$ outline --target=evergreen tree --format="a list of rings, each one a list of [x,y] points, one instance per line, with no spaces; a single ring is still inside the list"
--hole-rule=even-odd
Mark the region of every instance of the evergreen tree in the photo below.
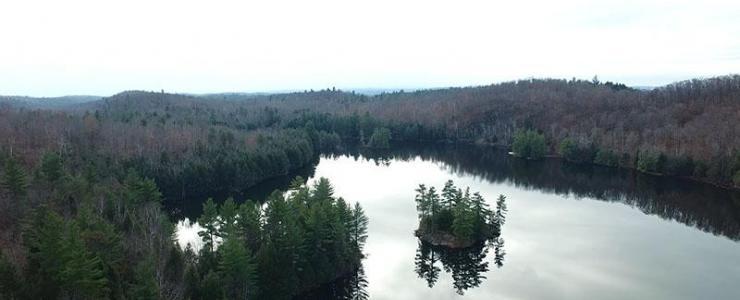
[[[14,299],[19,298],[18,295],[20,291],[21,284],[18,277],[18,274],[15,267],[5,256],[1,250],[0,252],[0,299]]]
[[[134,273],[134,280],[128,290],[129,295],[131,299],[154,300],[159,299],[159,291],[154,271],[154,260],[150,257],[137,264]]]
[[[319,201],[330,201],[334,199],[332,197],[334,192],[333,188],[327,178],[321,177],[314,185],[313,193],[312,195],[312,199],[314,202]]]
[[[485,228],[487,224],[487,218],[491,213],[490,209],[482,196],[477,192],[475,192],[470,199],[471,199],[471,206],[472,210],[475,215],[474,224],[474,230],[476,235],[480,235],[486,233],[487,228]]]
[[[351,239],[355,249],[358,255],[362,255],[362,250],[366,242],[368,236],[367,231],[369,223],[369,219],[365,214],[363,209],[359,202],[356,202],[353,209],[352,214]]]
[[[222,283],[217,273],[212,270],[210,270],[203,278],[200,283],[199,292],[201,299],[224,299],[224,288]]]
[[[233,198],[229,197],[220,207],[219,232],[221,237],[227,237],[233,234],[238,235],[236,224],[238,209],[237,205],[235,203]]]
[[[424,184],[420,184],[418,188],[415,190],[417,193],[415,197],[417,211],[419,215],[419,219],[422,219],[431,216],[430,208],[430,204],[428,200],[427,189]]]
[[[261,225],[261,212],[260,205],[249,200],[240,205],[237,220],[237,224],[246,244],[253,254],[258,250],[262,240]]]
[[[442,203],[445,208],[449,209],[453,208],[458,201],[458,191],[454,184],[453,180],[448,180],[445,184],[442,190]]]
[[[453,212],[452,232],[454,236],[460,239],[465,240],[470,240],[475,230],[474,225],[475,212],[473,212],[470,206],[470,202],[469,197],[462,196],[453,209],[452,214]]]
[[[235,237],[231,237],[226,239],[220,248],[221,258],[218,268],[220,279],[223,284],[226,297],[230,299],[248,299],[256,295],[257,291],[256,284],[256,266],[249,250],[240,240]]]
[[[390,147],[391,133],[389,129],[382,127],[378,127],[380,128],[375,128],[370,138],[368,143],[368,147],[382,149],[386,149]]]
[[[530,159],[539,159],[543,157],[547,149],[545,139],[543,135],[533,130],[521,130],[514,134],[514,140],[512,144],[512,150],[517,156]]]
[[[291,215],[286,201],[280,191],[275,191],[268,198],[265,213],[265,222],[263,230],[265,241],[260,249],[259,260],[259,282],[261,298],[286,298],[294,295],[299,284],[297,270],[297,266],[300,262],[303,242],[302,235],[297,227],[295,216]]]
[[[505,222],[507,210],[507,207],[505,202],[506,198],[504,195],[500,195],[497,199],[496,206],[495,218],[496,222],[499,226],[503,225]]]
[[[60,271],[58,277],[62,286],[71,298],[102,298],[107,296],[109,292],[108,281],[104,275],[102,262],[99,257],[95,256],[87,250],[80,236],[80,230],[76,223],[72,222],[68,228],[66,234],[61,244],[61,256],[63,263]]]
[[[204,245],[203,249],[210,252],[214,252],[215,248],[216,239],[219,234],[218,225],[219,224],[218,209],[217,205],[214,203],[212,198],[208,198],[208,199],[203,205],[203,212],[200,218],[198,218],[198,223],[204,230],[198,233],[202,240]]]
[[[50,182],[54,182],[62,176],[63,170],[62,162],[61,157],[57,154],[53,152],[46,152],[42,158],[41,167],[41,171],[45,179]]]
[[[21,167],[14,158],[10,157],[6,159],[4,173],[2,179],[0,183],[2,187],[9,191],[12,196],[16,198],[26,195],[27,186],[28,186],[26,174]]]
[[[55,299],[59,297],[60,285],[59,275],[64,265],[64,260],[62,248],[64,232],[66,225],[63,219],[44,205],[34,210],[24,229],[24,243],[27,250],[28,274],[25,280],[30,288],[26,291],[30,298],[41,299]]]

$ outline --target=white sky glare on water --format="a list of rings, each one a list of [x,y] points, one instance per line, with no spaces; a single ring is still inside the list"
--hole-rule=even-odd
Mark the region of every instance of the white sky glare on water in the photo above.
[[[620,81],[631,85],[660,85],[679,80],[740,72],[740,1],[384,1],[183,1],[82,1],[4,1],[0,2],[0,95],[55,96],[73,94],[110,95],[124,90],[137,89],[193,93],[319,89],[335,86],[339,88],[411,88],[478,85],[530,77],[590,78],[597,74],[602,80]]]

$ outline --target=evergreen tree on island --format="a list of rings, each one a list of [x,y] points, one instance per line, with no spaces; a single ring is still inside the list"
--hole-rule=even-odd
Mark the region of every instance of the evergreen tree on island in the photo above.
[[[506,210],[505,196],[500,195],[496,203],[496,210],[491,210],[482,195],[477,192],[471,193],[468,187],[464,190],[456,187],[450,179],[442,189],[441,197],[434,188],[421,184],[416,190],[417,194],[415,198],[420,224],[415,234],[423,241],[436,246],[444,246],[452,248],[464,248],[496,238],[500,235],[500,229],[504,222]]]

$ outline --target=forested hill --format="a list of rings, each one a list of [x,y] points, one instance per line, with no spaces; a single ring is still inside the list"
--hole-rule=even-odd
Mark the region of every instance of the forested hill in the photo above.
[[[515,132],[522,129],[534,129],[544,135],[550,153],[557,153],[564,139],[576,145],[582,157],[574,157],[578,161],[593,161],[599,150],[617,158],[614,163],[625,167],[636,167],[640,153],[654,155],[657,164],[650,168],[651,172],[693,177],[727,186],[733,184],[733,178],[740,168],[740,75],[731,75],[705,79],[688,80],[649,90],[633,89],[621,84],[579,80],[532,79],[507,82],[486,86],[383,93],[373,96],[331,89],[280,94],[218,94],[198,96],[136,91],[128,91],[97,101],[67,106],[75,113],[95,115],[99,120],[103,118],[128,129],[115,135],[140,136],[135,131],[148,131],[150,136],[163,135],[162,142],[172,135],[189,137],[184,141],[192,140],[193,130],[198,129],[202,138],[215,129],[246,139],[245,133],[259,130],[285,128],[302,128],[309,123],[317,130],[338,133],[342,138],[366,141],[376,127],[388,127],[394,140],[461,142],[510,145]],[[174,148],[166,144],[162,148]]]

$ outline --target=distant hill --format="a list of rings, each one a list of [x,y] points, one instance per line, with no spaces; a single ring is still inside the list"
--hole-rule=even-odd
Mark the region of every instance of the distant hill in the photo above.
[[[30,108],[63,108],[75,105],[97,101],[103,98],[99,96],[77,95],[69,95],[71,96],[51,97],[38,97],[16,96],[0,96],[0,103],[7,103],[16,106]]]

